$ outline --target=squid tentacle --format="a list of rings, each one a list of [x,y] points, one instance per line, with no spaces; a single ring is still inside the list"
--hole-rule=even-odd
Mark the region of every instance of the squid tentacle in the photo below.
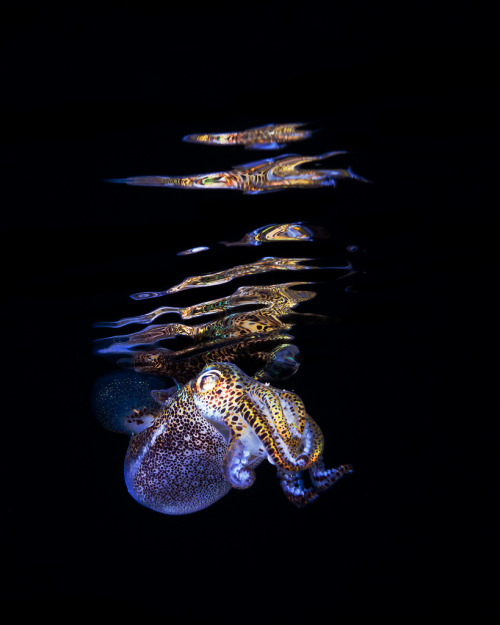
[[[326,469],[321,457],[309,470],[311,480],[315,487],[316,491],[321,492],[327,489],[340,479],[347,474],[352,473],[353,468],[351,464],[347,464],[341,465],[335,468]]]
[[[300,508],[313,501],[319,496],[319,494],[316,488],[305,488],[302,472],[291,472],[278,468],[277,472],[280,484],[288,500],[290,501]]]
[[[246,448],[241,436],[239,433],[236,437],[232,438],[222,464],[222,470],[224,479],[237,489],[246,489],[253,485],[256,478],[254,467],[259,464],[262,459],[261,456],[253,456]]]
[[[278,393],[268,387],[261,384],[254,384],[248,390],[248,396],[258,407],[264,414],[269,415],[285,445],[290,446],[293,450],[297,449],[302,437],[302,432],[298,431],[295,427],[291,428],[290,425],[294,425],[289,422],[284,412],[282,403]]]
[[[260,410],[250,398],[244,397],[241,402],[239,412],[263,444],[268,454],[270,462],[287,470],[296,471],[308,469],[318,456],[323,446],[318,444],[315,428],[309,427],[307,433],[305,442],[303,436],[301,447],[296,451],[286,444],[278,432],[273,426],[267,415]],[[316,430],[320,431],[317,425]]]
[[[287,419],[296,430],[300,436],[299,437],[301,440],[305,430],[306,416],[305,406],[299,396],[292,392],[279,389],[275,389],[286,417]]]

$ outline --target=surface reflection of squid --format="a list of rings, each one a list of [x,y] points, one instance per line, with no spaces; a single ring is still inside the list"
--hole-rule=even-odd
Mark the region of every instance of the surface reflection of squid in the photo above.
[[[243,146],[247,149],[262,150],[276,150],[282,148],[288,143],[310,138],[313,132],[312,130],[298,130],[306,124],[302,123],[291,123],[289,124],[270,124],[234,132],[195,134],[186,135],[183,139],[186,142],[203,144],[208,145],[234,145]]]
[[[288,189],[316,188],[321,187],[335,187],[338,180],[351,179],[367,182],[350,169],[330,169],[302,168],[303,165],[346,153],[342,151],[335,151],[316,156],[302,156],[294,154],[290,154],[235,166],[231,170],[219,172],[182,176],[139,176],[110,180],[110,182],[124,183],[129,185],[200,189],[231,189],[241,191],[245,194],[259,194]]]

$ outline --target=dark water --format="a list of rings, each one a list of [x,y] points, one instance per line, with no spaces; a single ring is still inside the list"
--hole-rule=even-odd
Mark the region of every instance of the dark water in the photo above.
[[[68,605],[82,613],[164,615],[174,622],[272,616],[303,618],[314,612],[337,616],[492,614],[494,579],[489,570],[494,544],[493,369],[490,364],[495,335],[489,298],[494,291],[494,205],[487,189],[492,178],[493,95],[487,73],[492,31],[478,5],[465,14],[419,5],[419,10],[357,6],[261,14],[194,15],[181,7],[158,10],[147,4],[113,2],[104,9],[94,4],[61,12],[20,3],[6,19],[3,112],[5,199],[3,211],[4,381],[3,513],[8,597],[26,608],[56,613]],[[305,219],[332,232],[331,240],[318,242],[318,255],[336,265],[349,259],[360,272],[350,280],[318,284],[318,296],[302,310],[335,316],[332,326],[300,326],[293,333],[302,353],[302,368],[289,382],[324,431],[328,464],[352,463],[356,471],[301,511],[284,498],[271,466],[260,466],[256,483],[249,491],[232,492],[208,510],[184,517],[166,517],[136,505],[125,489],[122,466],[128,439],[101,429],[91,416],[90,393],[94,380],[109,369],[107,361],[92,354],[91,340],[104,335],[90,324],[148,312],[151,303],[130,300],[130,293],[164,290],[191,275],[284,252],[306,257],[309,243],[253,248],[226,248],[217,241],[235,241],[261,225]],[[336,188],[245,197],[236,192],[137,188],[105,184],[103,179],[152,174],[178,175],[220,170],[255,158],[241,148],[196,146],[180,141],[192,132],[236,130],[278,121],[309,121],[323,130],[287,151],[314,154],[340,149],[349,151],[334,166],[351,167],[374,184],[345,181]],[[206,297],[193,292],[160,304],[182,306]],[[179,257],[176,253],[197,246],[211,246],[209,252]],[[223,286],[210,289],[209,299],[234,291]]]

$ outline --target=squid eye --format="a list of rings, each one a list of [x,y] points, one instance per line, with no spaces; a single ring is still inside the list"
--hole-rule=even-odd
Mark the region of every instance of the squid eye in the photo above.
[[[221,375],[218,371],[213,370],[205,373],[199,377],[196,383],[197,390],[202,393],[208,392],[209,391],[216,387],[219,382]]]

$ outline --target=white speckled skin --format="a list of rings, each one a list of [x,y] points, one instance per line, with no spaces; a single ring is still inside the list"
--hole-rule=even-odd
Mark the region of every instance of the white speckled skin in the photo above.
[[[186,514],[198,511],[209,506],[229,492],[231,485],[224,480],[221,468],[228,446],[225,438],[211,423],[200,414],[193,402],[190,388],[186,386],[164,406],[162,412],[155,420],[152,426],[132,436],[125,460],[125,481],[130,494],[142,505],[162,513],[171,515]]]
[[[166,403],[150,427],[132,436],[125,460],[125,480],[130,493],[140,504],[165,514],[186,514],[202,510],[223,497],[231,488],[244,489],[250,487],[256,478],[254,470],[265,458],[276,467],[280,483],[287,498],[299,507],[307,504],[353,468],[349,464],[332,469],[325,469],[322,458],[323,436],[319,427],[306,412],[298,395],[263,384],[248,376],[233,363],[210,363]],[[308,472],[311,486],[306,486],[303,477],[304,471]]]

